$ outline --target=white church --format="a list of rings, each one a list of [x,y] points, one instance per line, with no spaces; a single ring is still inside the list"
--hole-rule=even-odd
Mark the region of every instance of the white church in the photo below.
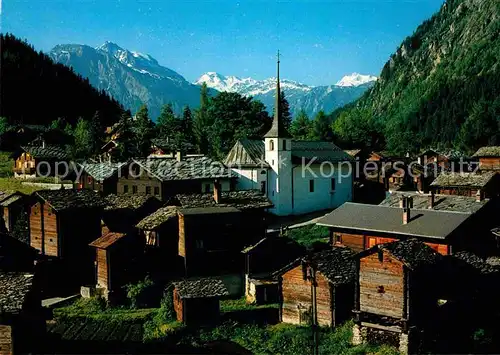
[[[244,190],[259,189],[273,202],[274,206],[269,212],[279,216],[296,215],[335,208],[353,199],[353,177],[352,158],[333,143],[324,141],[294,141],[289,133],[281,122],[279,108],[280,87],[279,74],[279,57],[278,59],[276,96],[274,117],[271,129],[264,136],[264,140],[256,140],[244,139],[237,141],[227,156],[224,162],[238,177],[235,190]]]

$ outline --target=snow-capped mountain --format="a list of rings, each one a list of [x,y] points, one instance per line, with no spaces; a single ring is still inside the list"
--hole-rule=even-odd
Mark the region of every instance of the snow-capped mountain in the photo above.
[[[352,73],[354,74],[344,76],[341,80],[336,83],[336,86],[347,87],[351,87],[358,86],[374,82],[377,80],[377,77],[369,75],[364,75],[357,73]]]
[[[95,87],[106,91],[134,113],[142,103],[147,104],[151,116],[154,120],[159,114],[163,104],[172,103],[175,110],[179,113],[185,104],[195,108],[199,103],[199,87],[190,83],[176,72],[159,64],[157,60],[148,55],[124,49],[112,42],[107,42],[95,48],[89,46],[76,44],[58,45],[50,51],[49,56],[55,61],[71,67],[79,74],[89,79],[90,83]]]
[[[280,86],[289,102],[292,114],[296,114],[302,108],[311,116],[322,110],[329,112],[353,101],[362,95],[367,89],[373,85],[377,78],[369,75],[354,74],[343,77],[336,85],[314,87],[287,79],[280,79]],[[267,109],[271,112],[274,106],[274,97],[276,86],[276,78],[270,78],[263,80],[256,80],[252,78],[241,78],[234,76],[227,76],[214,72],[207,72],[199,77],[193,84],[200,85],[205,82],[208,87],[219,91],[236,92],[246,96],[252,96],[261,101],[266,105]]]

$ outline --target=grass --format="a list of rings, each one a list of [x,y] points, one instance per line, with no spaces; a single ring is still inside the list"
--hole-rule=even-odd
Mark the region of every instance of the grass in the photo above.
[[[26,180],[24,180],[16,179],[12,177],[8,178],[2,177],[0,177],[0,191],[4,191],[11,190],[18,191],[26,194],[30,194],[34,192],[35,191],[43,189],[42,187],[37,186],[23,185],[22,182]]]
[[[329,231],[327,227],[314,225],[307,225],[307,226],[291,229],[287,231],[287,237],[295,241],[308,249],[314,249],[323,247],[328,245],[329,239]]]
[[[237,299],[221,300],[220,304],[220,308],[222,312],[227,312],[247,310],[252,310],[268,308],[277,308],[280,306],[277,304],[271,304],[259,305],[247,304],[245,297]]]

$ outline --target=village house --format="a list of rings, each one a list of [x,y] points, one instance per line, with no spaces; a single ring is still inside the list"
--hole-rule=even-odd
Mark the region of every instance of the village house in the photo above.
[[[351,313],[353,305],[355,270],[354,252],[348,248],[342,247],[332,247],[332,249],[319,252],[314,254],[309,258],[299,258],[275,274],[278,276],[280,300],[280,318],[281,322],[303,325],[309,325],[315,323],[321,326],[334,327],[351,318]]]
[[[430,209],[419,204],[419,208],[414,208],[413,197],[403,195],[397,207],[390,207],[386,205],[369,205],[353,203],[347,203],[319,220],[316,224],[329,227],[332,245],[341,245],[349,247],[358,252],[368,249],[376,245],[411,238],[417,238],[444,255],[464,250],[480,253],[491,253],[495,251],[495,245],[487,226],[483,226],[485,219],[492,211],[488,209],[483,213],[478,214],[475,208],[464,207],[464,209],[458,208],[454,210]],[[475,201],[469,201],[464,205],[471,206]],[[483,205],[494,207],[494,202],[490,206],[488,200]],[[432,204],[432,194],[430,198]]]
[[[178,321],[190,326],[193,325],[212,325],[218,322],[220,315],[220,298],[230,295],[222,280],[214,278],[206,278],[204,279],[183,280],[174,283],[173,298],[174,307]]]
[[[366,342],[371,342],[383,339],[388,343],[397,347],[402,354],[415,353],[418,342],[419,331],[428,327],[438,307],[438,300],[433,281],[437,281],[435,275],[435,268],[441,259],[441,255],[420,241],[412,239],[377,245],[361,253],[357,257],[354,306],[355,322],[353,333],[353,344],[357,345]]]
[[[30,237],[30,245],[39,251],[43,260],[48,261],[45,266],[51,270],[46,277],[54,283],[60,282],[59,275],[67,275],[62,277],[68,285],[74,282],[76,286],[89,282],[93,279],[93,262],[94,258],[88,245],[92,241],[101,236],[101,218],[104,202],[96,192],[89,190],[71,190],[41,190],[33,193],[29,219]]]
[[[128,164],[124,162],[115,162],[117,163],[106,161],[108,162],[88,162],[80,164],[82,171],[79,182],[79,188],[89,189],[100,192],[105,195],[117,193],[117,186],[119,177],[122,170]]]
[[[45,332],[45,322],[42,311],[40,293],[34,282],[34,275],[22,272],[0,272],[0,354],[22,354],[35,353],[40,350],[40,344],[42,343]]]
[[[483,171],[486,170],[500,170],[500,146],[488,146],[482,147],[472,156],[479,160],[479,169]]]
[[[476,173],[442,173],[432,182],[430,186],[433,191],[438,194],[469,196],[473,197],[477,195],[479,199],[490,198],[496,197],[500,195],[500,174],[498,174],[494,171],[484,171]]]
[[[13,153],[11,157],[14,158],[14,168],[13,166],[14,177],[19,178],[35,178],[41,176],[45,177],[50,176],[55,176],[56,172],[56,162],[68,162],[68,157],[64,149],[60,146],[52,145],[47,145],[43,140],[37,145],[33,145],[21,146],[19,151]],[[62,175],[72,173],[69,169],[67,171],[62,167],[60,167],[58,173]]]
[[[12,232],[16,223],[25,209],[26,197],[23,193],[16,191],[0,191],[0,206],[1,210],[0,212],[4,222],[5,227],[7,231]]]
[[[282,122],[281,114],[279,110],[280,85],[279,78],[279,59],[278,69],[274,118],[271,128],[264,136],[264,140],[252,140],[246,139],[238,140],[226,157],[225,162],[238,177],[236,189],[241,190],[257,189],[265,193],[275,206],[269,212],[279,216],[294,215],[335,208],[352,199],[353,174],[351,168],[353,159],[347,154],[331,142],[311,141],[294,141]]]
[[[133,160],[125,171],[124,175],[119,178],[117,188],[118,194],[124,194],[128,193],[150,195],[155,196],[164,201],[168,201],[174,195],[180,193],[200,193],[213,191],[213,186],[216,180],[219,182],[223,191],[228,191],[233,190],[235,177],[227,167],[223,164],[206,157],[185,157],[179,152],[175,159],[164,159],[160,158],[152,159],[143,159]]]
[[[187,154],[187,152],[192,152],[196,149],[192,144],[184,142],[179,144],[175,144],[168,139],[155,138],[151,140],[151,153],[149,156],[149,158],[161,157],[174,158],[177,152],[181,152],[187,157],[202,157],[202,154]]]

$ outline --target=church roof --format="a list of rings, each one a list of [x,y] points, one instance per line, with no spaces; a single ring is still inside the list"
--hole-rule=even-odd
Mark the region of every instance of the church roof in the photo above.
[[[250,167],[268,167],[268,164],[265,160],[265,147],[263,141],[259,140],[239,139],[235,144],[225,159],[224,164],[229,165],[234,165]]]

